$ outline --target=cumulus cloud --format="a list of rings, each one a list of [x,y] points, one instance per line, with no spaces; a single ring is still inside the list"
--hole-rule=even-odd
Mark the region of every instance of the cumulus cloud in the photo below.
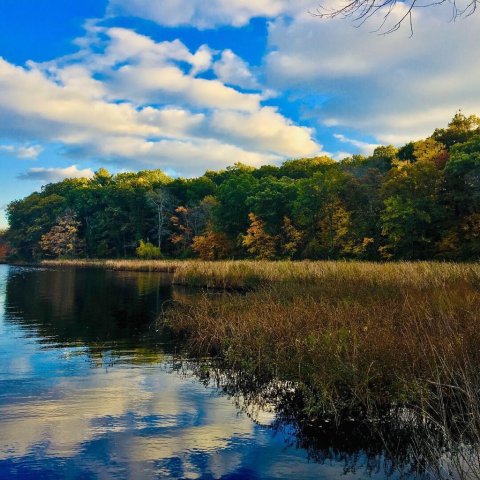
[[[221,168],[238,161],[255,165],[318,152],[322,148],[313,139],[312,130],[295,124],[272,107],[261,106],[267,95],[254,80],[245,63],[230,51],[214,53],[206,44],[191,52],[180,40],[159,42],[124,28],[104,28],[89,23],[84,41],[78,42],[80,49],[76,54],[43,63],[30,62],[24,68],[0,59],[0,137],[26,142],[33,139],[64,144],[66,153],[114,163],[130,169],[149,167],[172,169],[184,175],[200,174],[207,168]],[[256,92],[246,93],[235,88],[236,83],[256,85]],[[198,73],[218,70],[218,78],[202,78]],[[238,80],[227,85],[226,78],[235,75]],[[26,178],[46,173],[33,171],[26,174]]]
[[[245,62],[231,50],[228,49],[223,51],[221,57],[214,65],[213,69],[217,77],[224,83],[248,89],[259,89],[259,84],[246,62]]]
[[[41,167],[28,169],[28,171],[18,176],[19,179],[24,180],[32,180],[44,182],[55,182],[63,180],[67,178],[90,178],[95,174],[90,168],[80,169],[75,165],[64,168],[45,168]]]
[[[480,28],[480,15],[448,23],[448,9],[432,8],[417,11],[413,37],[409,38],[408,26],[404,29],[389,35],[377,35],[371,32],[372,25],[381,25],[381,18],[371,18],[369,26],[357,28],[342,20],[322,21],[307,15],[299,15],[292,23],[279,19],[271,23],[269,31],[269,53],[266,59],[267,78],[274,88],[295,90],[300,97],[320,95],[323,102],[309,112],[326,125],[347,126],[365,134],[375,135],[381,142],[398,144],[430,134],[436,126],[445,125],[459,107],[466,112],[480,111],[480,98],[478,94],[478,80],[480,73],[480,57],[471,52]],[[399,3],[394,15],[401,15],[403,6]]]
[[[272,107],[264,107],[260,110],[250,115],[241,112],[223,111],[214,113],[212,119],[212,126],[214,130],[234,141],[239,141],[247,144],[252,148],[274,151],[278,149],[288,156],[295,156],[299,153],[298,146],[302,144],[302,150],[305,156],[319,154],[320,148],[311,138],[312,130],[295,126]]]
[[[110,0],[108,12],[112,15],[124,15],[135,16],[153,21],[161,25],[172,26],[188,25],[203,29],[223,25],[230,25],[238,27],[245,25],[254,17],[266,17],[271,18],[281,15],[292,15],[318,6],[317,2],[310,0],[298,0],[294,1],[288,0],[212,0],[208,1],[202,0],[158,0],[154,2],[150,0]]]

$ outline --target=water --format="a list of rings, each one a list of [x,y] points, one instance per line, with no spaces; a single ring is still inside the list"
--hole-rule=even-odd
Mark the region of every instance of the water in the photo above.
[[[232,400],[211,386],[205,386],[192,375],[175,369],[174,355],[179,346],[178,341],[169,334],[156,332],[155,320],[172,298],[186,293],[172,290],[167,278],[159,274],[81,270],[48,270],[0,265],[0,479],[152,479],[156,478],[249,479],[291,478],[318,479],[383,479],[387,477],[385,466],[389,462],[381,455],[366,455],[362,449],[348,454],[327,447],[330,454],[320,462],[311,460],[305,449],[295,447],[295,440],[287,425],[280,429],[271,428],[272,414],[264,413],[255,422],[244,412],[238,410]],[[400,474],[394,470],[388,478],[399,478]]]

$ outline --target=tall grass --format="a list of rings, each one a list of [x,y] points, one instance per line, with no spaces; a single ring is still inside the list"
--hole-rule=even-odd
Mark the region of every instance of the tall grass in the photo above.
[[[219,270],[211,270],[215,264],[198,265],[192,272],[190,265],[176,269],[175,277],[201,285],[255,288],[242,295],[233,294],[215,295],[201,294],[176,298],[180,306],[167,312],[167,322],[188,337],[191,350],[200,355],[210,354],[222,358],[227,368],[241,373],[243,385],[255,382],[278,398],[279,394],[274,386],[280,381],[291,395],[300,396],[301,416],[310,425],[328,418],[339,424],[350,418],[370,421],[394,414],[424,426],[431,456],[440,460],[446,449],[457,452],[448,459],[461,478],[480,478],[480,322],[480,268],[479,264],[408,263],[382,264],[335,262],[270,263],[235,262],[219,264]]]
[[[370,288],[394,288],[402,286],[423,287],[442,287],[452,283],[465,281],[474,285],[480,286],[480,263],[404,262],[389,263],[337,261],[303,261],[299,262],[283,261],[251,261],[247,260],[210,262],[193,260],[128,260],[45,260],[40,263],[45,266],[56,266],[91,267],[118,270],[147,271],[166,271],[175,273],[173,280],[176,284],[226,289],[249,289],[277,283],[288,283],[293,285],[336,284],[340,290],[344,283],[353,283],[359,287],[366,286]]]

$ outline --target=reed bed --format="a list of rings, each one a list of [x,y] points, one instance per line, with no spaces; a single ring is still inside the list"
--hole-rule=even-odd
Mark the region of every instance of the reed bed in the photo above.
[[[480,266],[476,264],[455,264],[425,262],[411,263],[305,262],[235,262],[231,264],[221,263],[209,286],[256,287],[241,295],[230,293],[212,295],[205,292],[194,295],[177,295],[177,306],[166,313],[166,322],[189,340],[188,352],[222,359],[226,369],[240,373],[244,385],[258,384],[259,392],[272,391],[272,385],[286,385],[287,397],[295,395],[300,409],[297,413],[308,426],[327,419],[339,424],[348,419],[375,421],[387,415],[402,417],[407,411],[417,426],[429,425],[422,436],[432,441],[427,445],[432,457],[441,459],[446,450],[457,452],[450,463],[457,462],[457,478],[480,478]],[[206,264],[194,271],[180,268],[175,274],[198,285],[214,265]],[[273,388],[275,398],[286,397]]]
[[[241,296],[232,294],[220,296],[196,295],[180,299],[180,305],[168,313],[171,326],[188,334],[195,349],[202,353],[220,353],[231,363],[261,375],[281,376],[285,380],[312,384],[322,398],[330,398],[332,409],[342,410],[342,404],[348,409],[351,401],[351,407],[388,406],[394,403],[416,403],[425,401],[433,385],[453,385],[466,366],[472,367],[469,376],[480,364],[480,290],[462,277],[462,282],[448,283],[442,286],[421,284],[417,288],[407,285],[377,289],[365,283],[326,281],[308,286],[287,284],[264,288]]]
[[[474,285],[480,286],[480,263],[409,262],[376,263],[372,262],[338,261],[303,261],[299,262],[285,261],[254,261],[248,260],[209,262],[194,260],[127,260],[45,260],[40,263],[44,266],[56,267],[61,266],[102,268],[116,270],[174,272],[173,283],[183,285],[224,289],[254,289],[278,283],[288,283],[294,285],[305,285],[333,283],[341,287],[346,283],[353,283],[358,286],[365,285],[372,289],[407,287],[409,286],[417,288],[442,287],[453,283],[464,282]]]

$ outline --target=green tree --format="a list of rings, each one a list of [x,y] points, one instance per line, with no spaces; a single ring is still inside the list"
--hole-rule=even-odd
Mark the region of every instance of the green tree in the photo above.
[[[218,187],[216,197],[218,201],[218,205],[214,210],[214,223],[218,230],[224,231],[230,238],[235,239],[240,235],[244,233],[249,224],[249,207],[246,199],[254,192],[258,182],[249,172],[242,171],[238,171]]]
[[[432,163],[422,162],[397,162],[395,166],[390,172],[383,187],[384,203],[385,207],[381,215],[382,225],[382,233],[388,242],[381,249],[382,256],[386,258],[390,257],[411,259],[418,258],[425,258],[432,254],[434,245],[440,236],[442,229],[441,223],[444,218],[444,212],[439,202],[439,194],[443,185],[443,175]]]
[[[474,136],[480,134],[480,117],[474,115],[466,116],[460,111],[455,114],[453,118],[449,123],[447,128],[440,129],[436,129],[432,135],[433,139],[442,144],[449,150],[454,145],[466,142]]]

